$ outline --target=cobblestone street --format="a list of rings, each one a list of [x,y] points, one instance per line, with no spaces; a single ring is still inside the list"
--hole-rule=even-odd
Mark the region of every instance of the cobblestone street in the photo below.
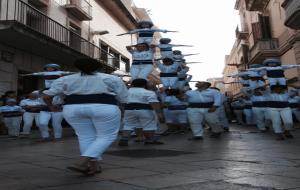
[[[22,139],[14,140],[1,137],[0,142],[2,151],[0,157],[0,190],[32,190],[36,189],[51,190],[85,189],[94,190],[127,190],[137,190],[156,189],[167,190],[234,189],[300,189],[300,154],[299,150],[300,140],[300,130],[294,131],[295,139],[282,141],[275,141],[272,133],[263,134],[256,132],[255,127],[239,127],[233,126],[230,133],[225,133],[220,140],[207,138],[202,141],[188,141],[189,133],[184,135],[178,134],[162,138],[166,145],[147,146],[132,142],[128,148],[121,148],[114,144],[104,156],[102,165],[103,172],[93,177],[81,176],[66,169],[69,164],[74,162],[78,157],[77,140],[73,137],[67,137],[64,141],[41,143],[33,139]]]

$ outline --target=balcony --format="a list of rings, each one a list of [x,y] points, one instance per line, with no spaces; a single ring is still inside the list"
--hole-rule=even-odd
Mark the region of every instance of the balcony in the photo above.
[[[68,10],[70,14],[71,14],[81,21],[92,20],[92,7],[88,2],[87,0],[67,0],[65,5],[63,5],[64,8]]]
[[[97,60],[102,63],[106,72],[110,72],[117,69],[107,64],[107,59],[101,57],[102,54],[108,56],[107,52],[102,50],[97,46],[57,22],[33,7],[20,0],[1,0],[3,6],[0,7],[0,43],[6,44],[13,47],[48,59],[59,63],[62,62],[67,65],[72,65],[75,60],[79,58],[92,58]]]
[[[246,9],[249,11],[258,11],[262,12],[268,4],[270,0],[246,0]]]
[[[279,46],[278,39],[274,38],[275,39],[267,39],[257,40],[254,46],[250,49],[249,54],[249,60],[248,64],[261,64],[265,58],[270,57],[275,57],[279,56]]]
[[[49,5],[49,0],[28,0],[28,1],[30,4],[35,6],[39,8],[46,7]]]
[[[249,32],[245,31],[241,31],[240,32],[239,27],[237,27],[235,32],[236,34],[236,38],[240,40],[247,40],[249,36]]]
[[[300,29],[300,1],[298,0],[285,0],[282,4],[282,6],[285,10],[286,12],[286,16],[285,25],[290,28],[298,30]]]

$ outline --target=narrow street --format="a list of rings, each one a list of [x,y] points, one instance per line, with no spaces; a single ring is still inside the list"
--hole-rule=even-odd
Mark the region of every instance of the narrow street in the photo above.
[[[294,131],[295,139],[280,141],[274,140],[273,133],[269,132],[265,134],[257,132],[256,127],[236,126],[232,125],[231,132],[225,134],[219,139],[212,139],[207,137],[202,141],[187,141],[191,133],[171,135],[162,138],[166,145],[145,145],[131,142],[128,148],[121,148],[114,144],[104,155],[102,164],[103,172],[93,177],[86,177],[67,170],[66,166],[74,162],[78,155],[78,149],[77,140],[71,135],[72,131],[68,129],[64,132],[69,136],[62,141],[42,143],[38,142],[33,138],[12,140],[5,137],[0,138],[2,152],[0,156],[0,190],[33,190],[37,189],[48,190],[80,190],[84,189],[95,190],[143,190],[150,189],[173,190],[192,190],[209,189],[213,190],[230,189],[244,190],[261,189],[300,189],[300,154],[299,150],[300,140],[300,129]]]

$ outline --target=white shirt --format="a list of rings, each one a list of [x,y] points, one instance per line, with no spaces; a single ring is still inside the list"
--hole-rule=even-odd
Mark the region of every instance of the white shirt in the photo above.
[[[115,76],[102,73],[96,73],[93,75],[81,75],[81,73],[77,73],[69,76],[62,77],[54,81],[49,90],[43,92],[48,95],[53,96],[60,94],[69,95],[81,95],[102,94],[106,94],[115,95],[117,99],[121,102],[126,102],[127,94],[128,96],[128,91],[125,85],[121,79]]]
[[[300,103],[300,96],[296,96],[292,97],[289,97],[288,102],[291,103]]]
[[[148,51],[141,51],[133,50],[129,52],[133,55],[132,56],[133,60],[137,61],[140,60],[152,60],[154,56],[154,50],[150,48]]]
[[[180,71],[177,73],[179,78],[185,78],[187,75],[188,70],[189,72],[189,67],[183,67],[185,68],[182,67]]]
[[[40,106],[41,105],[41,101],[40,98],[38,98],[34,100],[30,99],[25,99],[20,102],[20,106],[25,107],[27,106],[32,107]]]
[[[288,102],[289,97],[288,93],[284,93],[280,94],[276,93],[270,93],[268,96],[268,97],[270,101],[283,102]]]
[[[8,106],[1,106],[0,108],[0,112],[23,112],[24,110],[23,111],[22,107],[16,105],[14,106],[10,106],[6,105]]]
[[[168,103],[168,105],[173,105],[171,106],[175,105],[173,106],[178,105],[187,105],[187,103],[179,100],[176,96],[166,96],[164,99],[164,103]]]
[[[157,61],[156,64],[158,66],[162,73],[177,73],[178,67],[179,67],[179,63],[174,62],[172,65],[165,65],[161,63],[159,62],[161,61]]]
[[[128,90],[127,104],[128,103],[140,103],[144,104],[155,103],[159,102],[157,98],[157,96],[155,92],[147,90],[143,88],[137,88],[133,87]]]
[[[191,90],[186,92],[185,94],[189,103],[205,103],[214,102],[213,106],[220,106],[222,103],[222,99],[220,93],[216,90],[211,89],[208,89],[200,91],[198,90]]]

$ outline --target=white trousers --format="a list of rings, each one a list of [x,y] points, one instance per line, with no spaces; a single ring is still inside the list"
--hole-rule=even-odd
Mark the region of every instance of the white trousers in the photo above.
[[[299,123],[300,121],[300,111],[297,109],[292,109],[292,112],[296,118]]]
[[[268,76],[268,79],[270,86],[277,85],[277,84],[282,85],[286,85],[286,78],[269,78]]]
[[[137,128],[141,128],[145,131],[156,131],[157,129],[157,119],[153,110],[125,110],[123,122],[124,122],[124,125],[123,130],[126,131],[131,131]]]
[[[95,158],[100,159],[103,153],[113,142],[117,137],[120,126],[121,118],[121,113],[118,107],[114,105],[102,104],[79,104],[75,105],[65,105],[63,109],[63,113],[64,117],[67,121],[72,127],[75,131],[78,137],[81,155],[82,156]]]
[[[283,122],[285,131],[286,130],[291,130],[293,127],[293,123],[292,112],[290,108],[270,108],[268,109],[272,122],[273,128],[276,134],[277,133],[281,133],[284,131],[282,127],[282,124],[281,119]]]
[[[146,43],[150,45],[152,43],[153,39],[153,37],[139,37],[138,39],[138,43]]]
[[[167,57],[173,57],[173,51],[160,51],[160,54],[162,58]]]
[[[208,112],[208,108],[188,108],[187,111],[188,119],[194,136],[203,136],[204,130],[203,131],[203,126],[204,120],[207,122],[212,129],[212,132],[219,133],[217,132],[222,132],[223,130],[220,124],[217,111],[213,112]]]
[[[254,107],[252,108],[254,119],[254,120],[259,130],[266,130],[266,119],[268,119],[268,109],[270,108],[260,107]]]
[[[42,138],[49,138],[49,130],[48,125],[51,118],[52,120],[52,125],[54,133],[54,138],[61,138],[62,136],[62,128],[61,124],[63,119],[63,115],[62,112],[51,112],[41,111],[39,115],[39,120],[38,118],[39,124],[38,128],[39,127]]]
[[[166,123],[171,124],[186,124],[187,122],[187,111],[185,110],[172,110],[164,109],[163,112],[164,110],[164,114],[166,122]]]
[[[4,122],[8,130],[8,135],[11,136],[19,136],[20,130],[20,125],[22,121],[22,116],[18,116],[20,117],[4,117]]]
[[[221,106],[217,108],[218,116],[219,116],[220,124],[221,124],[223,128],[229,128],[229,125],[227,117],[225,111],[224,105],[221,105]]]
[[[161,77],[160,80],[163,85],[163,86],[166,90],[168,88],[175,89],[179,86],[177,85],[178,79],[178,77]]]
[[[243,110],[239,109],[234,109],[234,113],[236,117],[238,124],[244,124],[243,117]]]
[[[183,90],[186,83],[185,79],[184,81],[180,81],[178,80],[177,84],[177,88],[181,90]]]
[[[23,130],[23,134],[30,134],[32,125],[34,120],[35,120],[36,125],[39,126],[39,113],[25,112],[23,115],[23,123],[24,121]]]
[[[142,64],[140,65],[131,65],[130,72],[131,76],[131,80],[133,80],[139,78],[146,79],[147,81],[147,77],[150,75],[154,68],[152,64]]]
[[[246,124],[249,125],[253,124],[253,114],[252,109],[244,109],[243,112],[245,115],[246,120]]]

